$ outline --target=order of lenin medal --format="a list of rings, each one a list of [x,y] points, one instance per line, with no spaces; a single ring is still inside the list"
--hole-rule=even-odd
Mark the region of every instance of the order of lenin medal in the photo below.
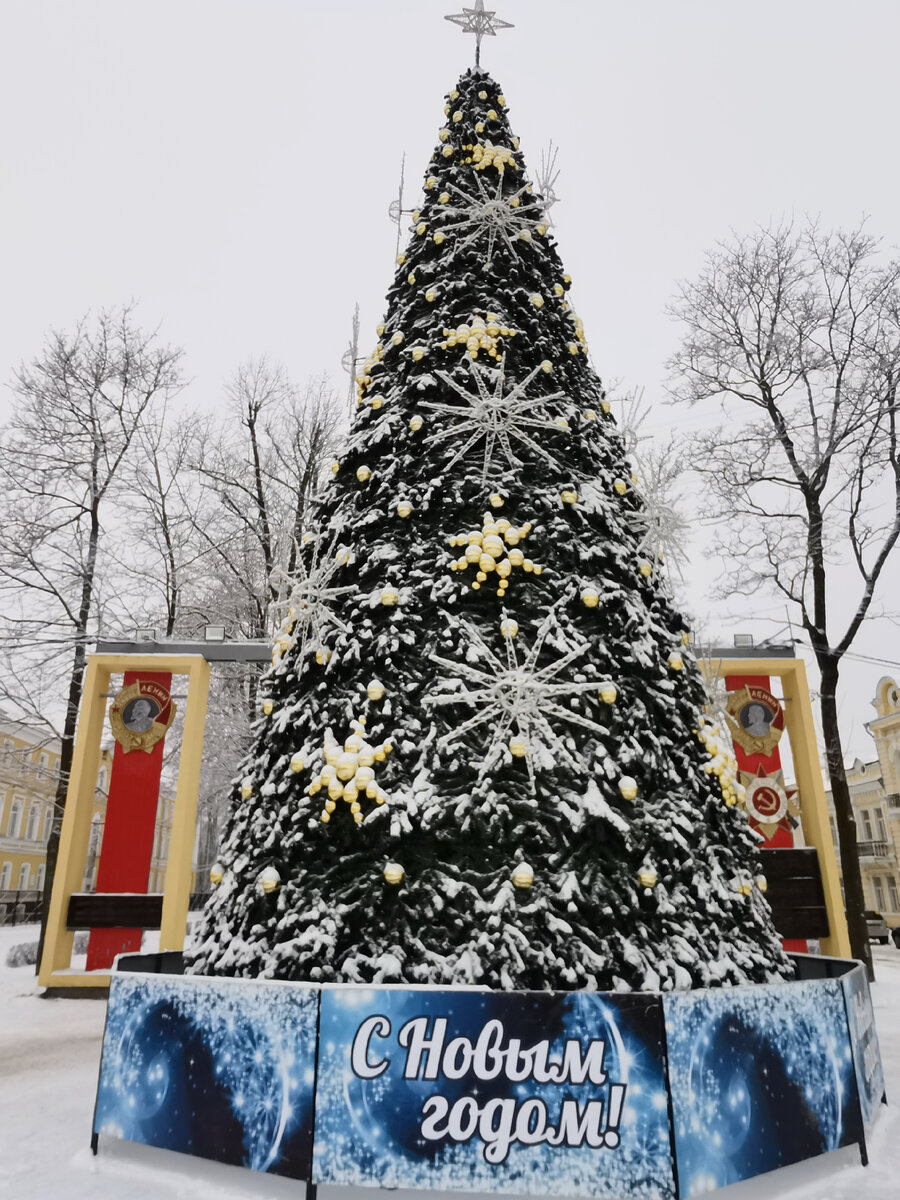
[[[138,749],[150,753],[155,745],[163,738],[174,720],[176,713],[176,706],[167,689],[154,681],[140,680],[122,689],[115,697],[109,709],[109,720],[115,740],[121,745],[125,753]]]
[[[780,702],[765,688],[755,685],[746,685],[742,689],[729,694],[726,707],[726,717],[730,733],[737,744],[747,755],[771,756],[781,738],[784,727],[784,716]]]

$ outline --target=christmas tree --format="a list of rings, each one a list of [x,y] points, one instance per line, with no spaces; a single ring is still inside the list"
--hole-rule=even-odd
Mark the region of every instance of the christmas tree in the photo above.
[[[345,448],[318,508],[318,533],[306,543],[291,608],[277,641],[245,774],[238,783],[191,971],[297,980],[477,984],[506,989],[666,989],[787,978],[792,972],[772,928],[757,856],[724,745],[704,719],[705,694],[684,621],[670,602],[651,509],[645,504],[588,353],[541,197],[533,189],[497,83],[476,67],[450,93],[408,246],[399,256],[377,347],[359,373],[357,409]]]

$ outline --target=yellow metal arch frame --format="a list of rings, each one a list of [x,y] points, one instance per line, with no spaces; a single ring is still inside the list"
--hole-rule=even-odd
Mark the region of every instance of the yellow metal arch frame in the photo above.
[[[192,859],[210,672],[209,663],[200,655],[96,655],[88,658],[47,927],[38,980],[41,987],[104,988],[109,986],[109,972],[82,972],[70,966],[74,933],[66,928],[69,898],[81,888],[90,835],[91,820],[111,676],[129,671],[167,672],[189,678],[170,847],[165,877],[160,935],[160,950],[182,950],[185,940],[191,885]]]
[[[160,935],[160,950],[182,950],[187,924],[197,804],[210,672],[208,661],[198,655],[127,655],[89,655],[46,935],[39,976],[40,987],[105,988],[109,983],[109,972],[81,972],[70,967],[74,933],[65,927],[70,896],[81,890],[111,675],[130,670],[153,670],[188,676],[188,694],[177,785],[170,853],[166,871]],[[822,954],[850,958],[850,946],[819,760],[805,664],[799,659],[728,659],[700,664],[708,672],[775,677],[781,679],[785,703],[785,717],[800,800],[802,827],[806,844],[817,848],[831,935],[821,943]]]
[[[816,848],[821,873],[830,933],[829,937],[821,940],[821,954],[843,958],[851,958],[850,944],[841,890],[837,859],[830,827],[824,785],[817,748],[816,734],[805,664],[802,660],[794,658],[764,659],[760,658],[742,659],[728,657],[700,663],[706,675],[754,675],[780,678],[783,688],[785,724],[788,733],[801,812],[801,824],[806,845]]]

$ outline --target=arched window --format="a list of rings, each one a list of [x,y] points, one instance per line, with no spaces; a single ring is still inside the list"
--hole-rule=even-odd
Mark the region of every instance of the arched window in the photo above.
[[[37,872],[36,886],[38,890],[43,891],[45,878],[45,864],[41,863],[38,867]]]
[[[51,829],[53,813],[53,806],[51,805],[45,808],[41,833],[41,839],[45,844],[49,839]]]
[[[8,861],[3,863],[0,869],[0,891],[9,891],[12,867],[12,864]]]
[[[21,821],[23,809],[22,803],[18,798],[14,798],[11,806],[10,813],[7,825],[7,836],[11,838],[18,838],[20,834]]]
[[[29,810],[28,820],[25,834],[26,840],[32,841],[37,840],[40,817],[40,808],[38,804],[32,804]]]
[[[18,885],[18,890],[28,890],[30,874],[30,868],[29,864],[25,863],[20,866]]]

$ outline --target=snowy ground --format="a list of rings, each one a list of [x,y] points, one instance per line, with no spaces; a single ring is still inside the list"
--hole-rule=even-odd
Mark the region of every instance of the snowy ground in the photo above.
[[[247,1198],[274,1200],[302,1195],[303,1184],[128,1144],[104,1142],[96,1159],[90,1153],[89,1142],[106,1004],[96,1000],[41,1000],[32,967],[6,968],[5,959],[11,944],[36,939],[36,927],[0,928],[0,1199],[18,1200],[237,1200]],[[869,1143],[870,1166],[862,1168],[856,1146],[721,1190],[722,1200],[861,1200],[896,1200],[900,1190],[900,952],[892,946],[874,948],[877,977],[873,993],[888,1094],[895,1104],[882,1110]],[[359,1200],[359,1189],[320,1188],[318,1200]],[[394,1192],[395,1200],[423,1194]]]

